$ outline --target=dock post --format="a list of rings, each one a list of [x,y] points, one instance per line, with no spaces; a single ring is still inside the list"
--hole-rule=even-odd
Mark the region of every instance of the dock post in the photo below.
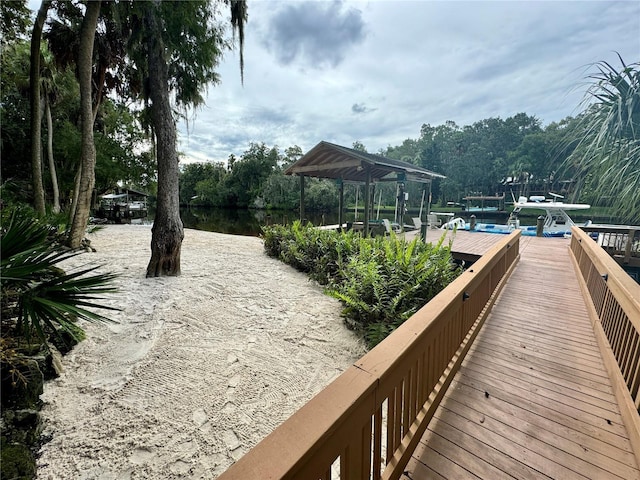
[[[536,234],[537,237],[543,237],[544,219],[546,219],[542,216],[537,217]]]
[[[475,230],[476,224],[476,217],[475,215],[471,215],[470,218],[470,231],[471,231]]]

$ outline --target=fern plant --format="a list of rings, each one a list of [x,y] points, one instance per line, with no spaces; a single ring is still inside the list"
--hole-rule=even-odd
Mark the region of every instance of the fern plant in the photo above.
[[[296,221],[291,227],[274,226],[263,229],[264,246],[267,253],[304,272],[321,284],[327,285],[327,293],[344,303],[343,315],[348,326],[361,332],[370,346],[377,344],[444,288],[459,275],[460,269],[453,264],[449,246],[444,246],[444,235],[436,245],[425,244],[418,239],[407,241],[398,236],[365,238],[354,232],[322,231]]]

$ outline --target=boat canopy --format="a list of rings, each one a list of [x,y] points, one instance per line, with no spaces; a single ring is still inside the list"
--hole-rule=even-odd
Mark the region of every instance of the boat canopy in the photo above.
[[[101,198],[106,199],[118,199],[125,198],[129,195],[127,194],[104,194],[106,195],[102,195]]]

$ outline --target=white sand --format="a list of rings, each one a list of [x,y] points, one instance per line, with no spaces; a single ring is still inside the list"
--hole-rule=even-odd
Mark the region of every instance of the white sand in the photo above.
[[[38,464],[38,479],[136,479],[215,478],[365,352],[362,342],[343,325],[338,301],[327,296],[303,274],[265,255],[261,239],[187,230],[182,248],[182,276],[146,279],[145,273],[150,254],[150,226],[109,226],[89,237],[98,253],[83,254],[65,263],[65,268],[90,262],[106,265],[102,270],[120,274],[117,283],[121,291],[106,302],[123,310],[110,315],[118,325],[86,325],[87,339],[64,358],[64,375],[45,386],[43,414],[46,420],[46,432],[54,438],[42,448]]]

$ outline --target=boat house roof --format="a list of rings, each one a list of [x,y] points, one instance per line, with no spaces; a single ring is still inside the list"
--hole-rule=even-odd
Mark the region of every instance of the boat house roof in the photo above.
[[[426,183],[435,178],[446,178],[445,176],[428,170],[410,163],[360,151],[327,142],[321,141],[296,162],[286,169],[284,173],[288,175],[300,175],[323,178],[338,179],[353,182],[366,182],[369,173],[372,182],[385,181],[409,181]]]
[[[119,193],[110,193],[102,195],[101,194],[101,198],[106,199],[113,199],[124,198],[128,196],[132,196],[149,197],[149,195],[143,192],[142,192],[128,188],[118,188],[115,190]]]

